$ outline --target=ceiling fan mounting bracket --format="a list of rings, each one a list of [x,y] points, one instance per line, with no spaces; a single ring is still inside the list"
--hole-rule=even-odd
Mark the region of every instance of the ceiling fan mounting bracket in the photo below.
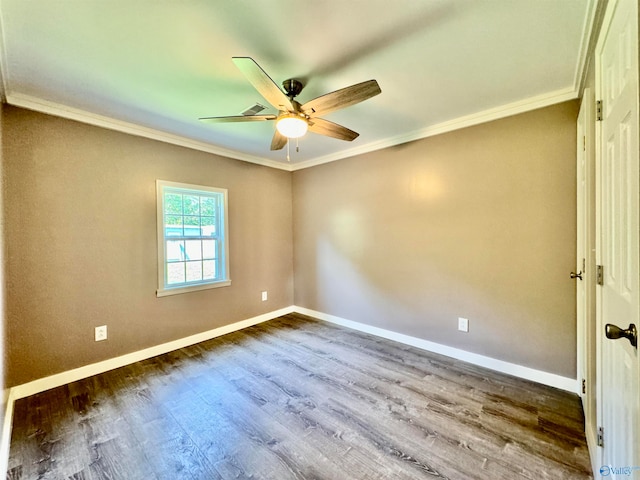
[[[287,79],[282,84],[287,96],[291,99],[295,98],[302,90],[304,86],[299,80],[293,79]]]

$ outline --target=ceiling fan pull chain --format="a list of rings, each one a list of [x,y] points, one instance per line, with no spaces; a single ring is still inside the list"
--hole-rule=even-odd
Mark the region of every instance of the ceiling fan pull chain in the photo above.
[[[296,138],[296,152],[299,153],[299,138]]]
[[[290,162],[290,152],[289,143],[291,142],[287,141],[287,161]]]

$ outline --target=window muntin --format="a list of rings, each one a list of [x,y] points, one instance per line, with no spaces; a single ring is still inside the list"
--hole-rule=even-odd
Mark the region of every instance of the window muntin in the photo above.
[[[227,211],[227,189],[177,183],[157,180],[158,226],[158,288],[157,295],[161,296],[229,285],[230,281],[228,272]]]

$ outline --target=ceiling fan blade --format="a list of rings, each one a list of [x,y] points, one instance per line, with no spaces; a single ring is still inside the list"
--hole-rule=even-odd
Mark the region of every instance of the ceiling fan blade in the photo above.
[[[309,131],[319,134],[347,141],[352,141],[360,135],[356,132],[345,127],[321,118],[314,118],[309,121]]]
[[[244,122],[265,121],[269,120],[273,120],[277,118],[277,116],[272,114],[266,115],[245,115],[233,116],[211,117],[205,117],[199,118],[200,121],[208,123],[225,123]]]
[[[301,106],[301,110],[308,115],[312,116],[319,115],[324,115],[333,111],[361,102],[381,93],[381,90],[376,80],[370,80],[361,83],[346,87],[313,99]]]
[[[279,110],[294,111],[295,109],[291,101],[259,65],[251,57],[233,57],[232,59],[235,64],[248,80],[269,103]]]
[[[276,129],[273,138],[272,137],[271,148],[269,148],[273,151],[282,149],[287,143],[288,139],[287,137],[283,135]]]

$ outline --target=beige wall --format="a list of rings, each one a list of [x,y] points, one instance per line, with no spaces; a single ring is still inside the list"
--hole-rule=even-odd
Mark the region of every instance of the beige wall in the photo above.
[[[297,305],[569,377],[575,374],[575,286],[568,276],[575,262],[575,122],[578,102],[568,103],[298,172],[292,174],[6,106],[3,119],[6,195],[8,385],[14,385],[186,336],[291,305]],[[229,188],[232,287],[156,299],[155,179],[160,179]],[[94,343],[93,328],[103,323],[109,326],[109,341]],[[457,316],[470,318],[470,333],[456,332]],[[269,302],[260,302],[261,290],[269,290]]]
[[[14,385],[207,330],[293,304],[291,173],[254,165],[7,106],[3,120],[6,193],[8,316],[8,385]],[[230,266],[233,286],[156,299],[157,276],[155,179],[222,187],[229,189]],[[93,342],[94,326],[108,324],[109,340],[99,343]],[[261,302],[260,291],[269,291],[269,301]]]
[[[2,390],[2,398],[0,402],[0,425],[3,425],[7,398],[5,398],[5,392],[7,388],[5,373],[5,340],[6,308],[5,310],[6,296],[5,267],[5,240],[4,201],[4,168],[3,153],[0,147],[0,383]],[[2,121],[4,109],[4,105],[0,102],[0,145],[2,145],[3,133]],[[0,471],[3,471],[4,463],[0,459]],[[0,443],[2,439],[0,436]]]
[[[575,265],[576,225],[575,155],[577,102],[571,102],[293,173],[295,301],[296,305],[575,379],[576,349],[575,285],[568,275]],[[469,318],[470,333],[457,332],[457,317]]]

